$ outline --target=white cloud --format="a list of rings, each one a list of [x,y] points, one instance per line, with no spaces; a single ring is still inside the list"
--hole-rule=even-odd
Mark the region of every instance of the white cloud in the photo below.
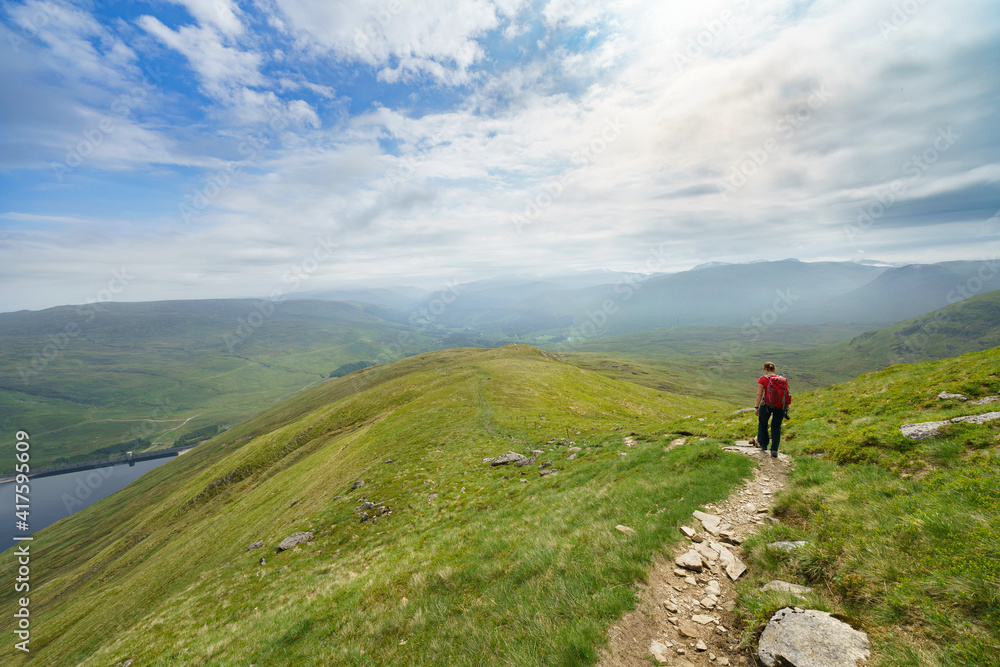
[[[67,3],[44,0],[30,0],[23,4],[7,6],[6,11],[25,36],[33,36],[45,45],[45,58],[63,70],[69,76],[110,87],[124,84],[139,70],[135,65],[136,53],[88,13]]]
[[[140,26],[167,46],[177,51],[187,58],[191,66],[198,74],[206,93],[218,99],[226,99],[231,96],[233,90],[243,86],[259,86],[265,84],[265,78],[260,74],[261,57],[256,53],[225,45],[220,35],[214,28],[203,26],[182,26],[176,31],[167,27],[155,17],[144,15],[137,20]]]
[[[271,90],[254,90],[268,86],[271,82],[260,71],[264,59],[259,53],[223,43],[226,39],[210,26],[183,26],[174,31],[154,17],[146,15],[139,18],[140,26],[167,46],[184,55],[198,75],[205,93],[222,105],[222,111],[230,121],[240,124],[267,123],[279,118],[286,122],[315,127],[321,125],[318,116],[308,103],[302,100],[282,100]]]
[[[87,221],[77,217],[67,216],[40,215],[15,212],[0,213],[0,218],[10,220],[21,222],[70,224],[75,223],[86,223]]]
[[[184,6],[201,25],[212,25],[223,33],[230,36],[237,36],[244,33],[244,25],[241,19],[242,12],[236,3],[232,0],[166,0],[173,3]]]
[[[861,255],[904,260],[919,253],[903,236],[942,258],[973,257],[985,247],[975,231],[985,203],[961,201],[964,190],[988,191],[998,180],[995,63],[998,25],[986,19],[988,0],[964,0],[959,4],[928,3],[900,29],[884,37],[878,23],[892,15],[894,1],[707,0],[700,3],[550,1],[540,17],[529,16],[524,2],[421,0],[415,3],[277,0],[267,22],[283,33],[254,36],[248,16],[233,9],[244,30],[190,10],[200,24],[173,29],[148,16],[139,23],[151,36],[187,57],[203,90],[215,102],[213,131],[228,141],[245,125],[285,117],[289,126],[238,175],[188,229],[181,227],[173,210],[149,219],[149,233],[111,238],[95,235],[70,247],[54,236],[6,238],[20,261],[39,261],[54,283],[130,257],[148,270],[150,285],[134,297],[265,295],[318,236],[335,233],[344,253],[316,274],[316,282],[373,275],[472,277],[487,271],[643,266],[650,245],[669,247],[682,267],[713,259],[739,261],[766,256],[775,239],[802,259]],[[386,101],[424,95],[426,90],[395,88],[370,110],[350,117],[343,102],[325,127],[313,107],[288,95],[316,95],[325,101],[352,96],[351,67],[372,65],[382,82],[466,83],[471,92],[463,102],[418,114]],[[953,125],[963,138],[898,200],[897,207],[854,247],[840,229],[877,190],[901,177],[906,160],[926,149],[939,127]],[[187,158],[174,143],[138,123],[123,130],[94,163],[108,169],[129,166],[130,155],[170,164],[217,164],[221,158]],[[97,36],[103,28],[75,15],[77,44],[46,47],[65,60],[79,55],[82,71],[129,70],[130,53]],[[483,36],[522,39],[531,20],[542,21],[549,52],[527,47],[522,60],[484,63]],[[746,181],[723,199],[717,187],[747,164]],[[519,235],[510,219],[531,205],[541,211]],[[924,201],[948,212],[957,222],[921,219]],[[86,124],[102,118],[91,106],[70,103],[67,108]],[[967,235],[951,245],[950,229]]]
[[[469,80],[471,67],[483,57],[483,49],[476,40],[499,25],[496,5],[486,0],[414,0],[410,2],[386,2],[379,0],[275,0],[282,23],[300,39],[303,46],[322,52],[331,52],[339,58],[358,61],[378,67],[382,81],[394,82],[425,74],[445,83],[463,83]],[[514,15],[523,2],[503,2],[500,11],[508,16]]]

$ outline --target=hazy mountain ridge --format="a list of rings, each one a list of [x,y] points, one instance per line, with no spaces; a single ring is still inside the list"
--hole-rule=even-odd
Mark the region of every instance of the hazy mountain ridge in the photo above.
[[[655,328],[691,325],[742,326],[767,317],[771,323],[808,324],[847,322],[887,325],[948,305],[950,296],[976,275],[985,262],[948,262],[937,265],[908,265],[896,267],[880,263],[842,262],[801,262],[795,259],[737,264],[712,264],[673,274],[617,274],[615,281],[573,285],[574,278],[484,281],[455,285],[452,297],[434,314],[433,322],[451,327],[467,327],[494,335],[520,336],[530,343],[533,337],[567,335],[615,335]],[[434,298],[429,298],[417,308],[428,309]]]

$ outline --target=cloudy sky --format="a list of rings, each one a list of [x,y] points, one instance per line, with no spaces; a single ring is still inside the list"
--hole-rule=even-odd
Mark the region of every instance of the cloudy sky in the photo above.
[[[786,258],[923,262],[994,257],[1000,254],[1000,5],[994,0],[704,0],[700,1],[466,0],[182,0],[111,2],[28,1],[0,3],[0,311],[87,302],[112,291],[119,300],[259,296],[348,284],[414,284],[433,290],[448,282],[515,272],[547,273],[591,269],[675,271],[704,262]]]

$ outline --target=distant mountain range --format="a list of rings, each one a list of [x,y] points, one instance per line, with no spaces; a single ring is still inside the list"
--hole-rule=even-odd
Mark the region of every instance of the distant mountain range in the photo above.
[[[529,343],[542,336],[597,336],[623,334],[661,327],[695,325],[754,326],[779,324],[869,323],[874,326],[886,326],[949,305],[988,262],[960,261],[926,265],[889,266],[881,262],[806,262],[791,259],[740,264],[712,263],[674,274],[641,274],[594,272],[548,277],[514,276],[454,285],[406,303],[404,288],[387,290],[393,295],[370,295],[375,303],[398,310],[400,318],[455,328],[467,328],[487,336],[520,338]],[[990,285],[981,283],[975,292],[989,291]]]

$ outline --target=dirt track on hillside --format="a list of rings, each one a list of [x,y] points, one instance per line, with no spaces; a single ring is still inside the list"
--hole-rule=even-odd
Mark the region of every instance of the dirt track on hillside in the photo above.
[[[750,649],[739,650],[737,646],[741,631],[733,611],[736,599],[735,586],[718,560],[705,559],[709,565],[699,574],[680,569],[674,562],[675,557],[699,544],[686,538],[676,549],[657,558],[648,576],[648,583],[638,589],[639,603],[635,610],[624,615],[609,631],[609,645],[600,653],[598,667],[648,667],[652,656],[657,664],[677,666],[754,665]],[[719,516],[741,542],[766,521],[774,493],[784,487],[791,461],[784,453],[775,459],[744,442],[737,442],[735,447],[726,448],[756,458],[760,464],[754,476],[743,485],[735,489],[725,501],[702,508],[705,513]],[[696,530],[704,552],[711,554],[706,545],[718,539],[707,532],[693,516],[686,525]],[[725,544],[740,561],[743,557],[741,547]],[[674,440],[667,449],[684,445],[683,440]]]

